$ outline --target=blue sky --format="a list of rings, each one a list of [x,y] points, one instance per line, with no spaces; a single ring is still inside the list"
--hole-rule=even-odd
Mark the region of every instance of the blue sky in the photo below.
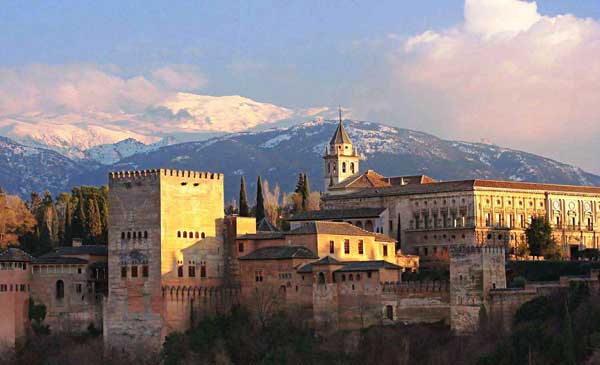
[[[80,63],[113,64],[120,66],[124,74],[136,74],[167,64],[191,64],[199,66],[208,75],[210,82],[204,92],[212,94],[242,94],[249,97],[290,106],[328,105],[343,102],[347,96],[337,87],[349,87],[379,62],[376,51],[352,51],[353,43],[384,38],[389,34],[408,36],[430,29],[443,29],[459,23],[463,16],[463,0],[380,1],[230,1],[107,1],[11,1],[3,5],[0,26],[0,44],[6,52],[0,59],[1,65],[14,67],[34,63],[51,64]],[[572,13],[581,17],[600,17],[600,6],[596,0],[547,0],[538,2],[540,13],[550,15]]]
[[[294,108],[343,105],[353,110],[352,116],[430,132],[442,137],[471,140],[486,138],[505,146],[527,150],[581,165],[600,173],[595,157],[600,150],[599,108],[594,101],[600,93],[595,87],[600,81],[600,68],[593,59],[600,59],[600,3],[596,0],[541,0],[525,6],[516,0],[322,1],[55,1],[3,1],[0,16],[0,45],[4,51],[0,60],[0,69],[19,70],[33,64],[56,66],[85,64],[124,78],[149,75],[154,70],[171,65],[192,67],[202,74],[202,82],[193,82],[187,91],[212,95],[242,95],[256,100]],[[582,133],[572,137],[579,140],[581,148],[556,141],[570,131],[573,123],[581,123]],[[466,17],[465,4],[471,4],[473,11]],[[18,76],[29,82],[26,69]],[[489,30],[476,27],[494,22]],[[0,97],[3,87],[0,73]]]

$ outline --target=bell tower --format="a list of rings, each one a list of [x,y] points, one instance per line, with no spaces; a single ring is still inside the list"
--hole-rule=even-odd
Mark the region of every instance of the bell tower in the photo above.
[[[341,107],[339,110],[339,123],[335,132],[329,144],[325,149],[324,157],[324,191],[328,191],[330,186],[336,185],[351,176],[359,172],[359,164],[360,156],[357,150],[353,146],[352,142],[349,137],[342,122]]]

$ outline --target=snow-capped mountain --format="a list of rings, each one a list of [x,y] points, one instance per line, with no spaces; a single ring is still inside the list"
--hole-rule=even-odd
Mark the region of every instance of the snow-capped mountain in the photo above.
[[[169,168],[205,171],[217,171],[225,173],[226,199],[234,198],[239,188],[239,176],[245,176],[251,190],[259,174],[272,184],[279,183],[284,191],[293,191],[298,172],[307,172],[313,190],[322,190],[324,182],[321,156],[336,127],[336,122],[317,120],[289,127],[255,132],[236,133],[197,142],[180,143],[133,155],[109,166],[103,166],[90,173],[74,178],[70,184],[99,184],[106,183],[107,172],[111,170],[130,170],[144,168]],[[600,186],[600,177],[575,167],[529,153],[487,144],[447,141],[428,134],[370,122],[346,121],[347,130],[364,157],[360,170],[373,169],[386,175],[425,174],[440,180],[451,180],[479,178]]]
[[[97,146],[116,143],[131,138],[146,144],[150,144],[160,141],[160,137],[141,134],[115,125],[103,125],[80,122],[65,123],[59,120],[40,120],[35,118],[25,121],[10,118],[0,121],[0,135],[8,137],[25,145],[51,149],[71,158],[78,159],[86,157],[86,151]]]
[[[88,167],[82,166],[57,152],[46,149],[26,146],[4,137],[0,137],[0,186],[6,191],[12,194],[18,194],[27,198],[31,192],[48,190],[55,193],[69,189],[69,181],[75,176],[79,176],[87,171]],[[92,170],[96,166],[89,166]]]
[[[146,145],[151,145],[173,135],[179,140],[200,140],[219,133],[228,133],[269,126],[279,123],[327,114],[330,110],[325,107],[294,110],[268,103],[264,103],[240,96],[210,96],[187,93],[176,93],[166,97],[163,101],[149,107],[138,113],[89,111],[77,113],[70,112],[49,114],[36,111],[18,115],[0,116],[0,135],[8,137],[25,145],[52,149],[74,159],[81,159],[100,154],[101,162],[106,162],[107,154],[118,157],[119,153],[106,152],[106,147],[86,152],[94,147],[116,143],[131,138]]]

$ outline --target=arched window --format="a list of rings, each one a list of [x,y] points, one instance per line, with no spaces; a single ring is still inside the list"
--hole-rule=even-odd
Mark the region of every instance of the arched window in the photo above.
[[[350,165],[350,171],[353,175],[355,172],[355,166],[353,162],[351,162]]]
[[[127,232],[127,239],[130,239],[131,237],[131,232]]]
[[[342,165],[342,173],[346,173],[346,162],[343,162]]]
[[[365,224],[365,230],[370,231],[368,232],[373,232],[374,226],[373,227],[373,222],[371,220],[367,220]]]
[[[342,282],[346,281],[346,278],[345,274],[342,274],[341,278]]]
[[[178,231],[177,233],[177,237],[180,238],[181,238],[181,231]]]
[[[193,238],[194,236],[193,237],[193,232],[190,231],[189,234],[189,238]]]
[[[136,237],[136,233],[134,230],[133,235],[134,240],[137,236]]]
[[[348,279],[349,281],[353,281],[353,274],[350,274]]]
[[[202,232],[201,234],[201,238],[204,239],[205,237],[205,232]]]
[[[183,238],[187,238],[187,231],[184,231],[183,234]]]
[[[148,232],[146,231],[144,231],[144,238],[148,238]]]
[[[325,277],[324,273],[320,272],[319,271],[318,278],[318,284],[325,284]]]
[[[198,239],[199,237],[199,232],[195,232],[195,238]]]
[[[121,232],[121,239],[125,239],[125,232]]]
[[[56,299],[60,300],[64,298],[64,283],[62,280],[58,280],[56,283],[56,291],[55,296],[56,294]]]
[[[138,231],[138,238],[140,238],[141,240],[142,236],[142,232],[140,231]]]

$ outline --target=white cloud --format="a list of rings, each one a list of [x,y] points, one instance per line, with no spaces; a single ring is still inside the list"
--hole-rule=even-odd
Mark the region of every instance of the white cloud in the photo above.
[[[465,23],[442,31],[429,30],[406,40],[399,49],[389,56],[389,82],[383,96],[372,105],[362,107],[362,114],[403,116],[409,127],[429,130],[448,137],[476,140],[487,136],[498,143],[524,149],[581,164],[600,173],[595,156],[600,152],[598,141],[600,132],[600,23],[592,19],[583,19],[570,15],[550,17],[539,15],[536,2],[524,2],[516,0],[465,0]]]
[[[102,68],[92,65],[31,65],[20,68],[0,68],[0,116],[12,115],[32,112],[53,113],[100,111],[109,112],[137,112],[161,100],[167,95],[175,91],[198,89],[206,84],[206,78],[196,69],[189,66],[168,66],[152,71],[149,76],[139,75],[131,77],[125,77],[118,75],[113,67]]]

